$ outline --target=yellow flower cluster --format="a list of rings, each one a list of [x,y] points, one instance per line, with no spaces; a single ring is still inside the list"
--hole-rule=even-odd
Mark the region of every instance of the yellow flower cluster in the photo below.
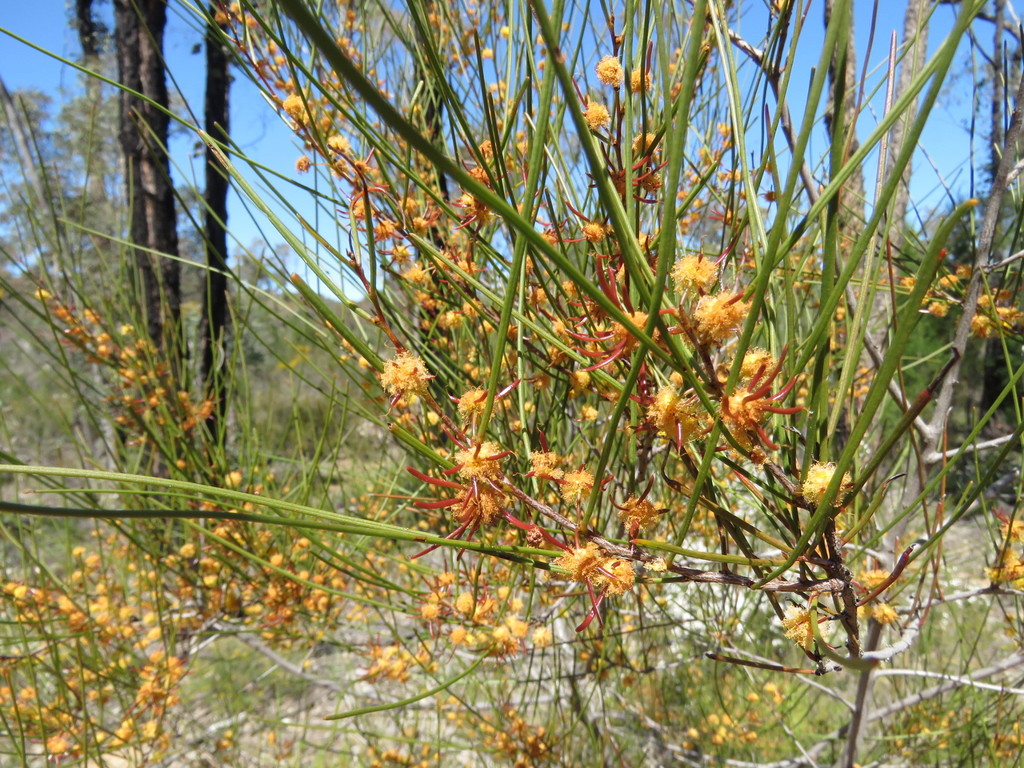
[[[410,679],[412,670],[421,667],[428,668],[433,665],[429,651],[422,649],[415,655],[411,653],[405,648],[396,644],[385,646],[374,645],[369,651],[373,662],[366,673],[366,677],[371,680],[376,680],[382,678],[404,683]]]
[[[502,473],[500,458],[505,451],[498,444],[491,441],[487,441],[477,446],[473,446],[455,453],[455,461],[460,467],[457,474],[464,479],[469,480],[476,478],[487,479],[497,479]]]
[[[64,324],[63,332],[66,342],[85,355],[86,360],[116,372],[117,381],[110,384],[117,392],[105,398],[115,412],[114,419],[126,435],[132,435],[131,444],[141,445],[152,441],[150,426],[180,431],[178,436],[196,440],[196,428],[207,421],[214,412],[215,404],[211,398],[195,396],[187,390],[179,389],[167,359],[152,341],[130,324],[124,324],[115,329],[105,324],[100,314],[88,307],[80,311],[44,290],[36,294],[49,302],[52,315]]]
[[[624,70],[620,61],[615,56],[606,56],[598,62],[596,69],[596,73],[599,80],[604,84],[618,89],[624,83]]]
[[[627,500],[618,511],[618,515],[621,521],[629,531],[635,530],[642,531],[652,528],[657,522],[660,516],[659,511],[650,500],[633,497]]]
[[[648,420],[656,427],[659,433],[680,444],[698,434],[705,428],[707,419],[696,402],[681,398],[677,388],[670,386],[665,386],[657,392],[653,400],[648,406],[646,415]]]
[[[305,99],[297,93],[291,93],[286,97],[282,103],[282,110],[298,124],[303,124],[307,121],[308,114]]]
[[[698,339],[703,343],[721,343],[736,333],[751,310],[750,302],[742,301],[742,293],[724,292],[701,297],[693,316]]]
[[[786,610],[782,621],[786,637],[804,649],[810,651],[814,643],[814,632],[811,624],[812,618],[808,609],[797,606],[790,606]]]
[[[997,566],[986,569],[986,575],[993,584],[1009,584],[1017,589],[1024,589],[1024,563],[1017,552],[1006,547],[1002,552]]]
[[[1024,541],[1024,519],[1006,519],[1000,526],[1003,538],[1008,541],[1017,542]]]
[[[466,424],[474,417],[482,414],[486,405],[486,390],[478,387],[474,387],[466,391],[458,398],[457,407],[460,416]]]
[[[836,467],[834,463],[826,463],[814,462],[809,469],[807,477],[801,485],[801,494],[806,501],[815,506],[821,501],[835,473]],[[834,501],[834,507],[841,507],[845,496],[852,486],[852,479],[849,473],[845,473]]]
[[[741,375],[744,380],[750,380],[757,376],[760,381],[773,369],[777,362],[770,352],[762,348],[755,347],[747,350],[741,364]]]
[[[419,356],[407,351],[402,351],[394,358],[385,362],[383,370],[380,375],[380,380],[383,387],[388,394],[393,396],[422,393],[426,391],[431,376],[424,361]]]
[[[619,595],[629,591],[633,588],[635,580],[635,571],[631,563],[625,560],[608,556],[593,542],[589,542],[584,546],[573,548],[554,561],[554,565],[566,570],[574,581],[588,582],[596,589],[606,589],[611,595]]]
[[[578,504],[583,501],[593,488],[594,478],[590,472],[582,469],[565,473],[562,479],[562,483],[561,494],[564,501],[568,504]]]
[[[631,71],[630,82],[630,90],[634,93],[650,90],[652,83],[651,72],[638,68]]]
[[[610,123],[610,114],[606,106],[597,102],[590,102],[587,106],[584,115],[588,128],[592,131],[596,131],[608,127]]]
[[[671,272],[671,276],[677,288],[681,293],[689,291],[707,290],[718,280],[718,268],[716,264],[702,255],[687,255],[676,261]]]
[[[532,473],[542,476],[557,480],[563,478],[564,472],[560,467],[563,461],[562,457],[550,451],[533,451],[530,453],[531,469]]]
[[[611,232],[611,227],[599,222],[585,222],[582,227],[582,232],[584,239],[591,243],[597,243],[605,239]]]

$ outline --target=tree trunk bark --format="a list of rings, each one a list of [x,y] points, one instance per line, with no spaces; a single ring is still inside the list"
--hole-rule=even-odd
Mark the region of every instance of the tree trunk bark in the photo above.
[[[102,35],[100,28],[96,23],[92,13],[93,0],[75,0],[75,18],[79,42],[81,46],[83,63],[89,68],[98,59],[101,48],[100,42]]]
[[[228,178],[211,146],[207,146],[205,158],[205,192],[204,235],[207,266],[205,299],[200,329],[201,373],[205,396],[214,403],[214,408],[206,423],[213,440],[222,444],[225,438],[226,384],[223,374],[223,346],[228,324],[227,245],[227,199],[229,188]],[[210,18],[206,34],[206,84],[204,110],[204,129],[211,140],[227,142],[229,133],[229,88],[228,56],[223,44],[223,37],[214,20],[216,6],[212,2],[209,9]]]
[[[124,86],[141,94],[142,98],[122,90],[120,94],[120,140],[124,157],[130,219],[129,233],[142,292],[140,303],[152,342],[165,351],[176,378],[180,377],[185,348],[180,319],[181,290],[174,194],[167,154],[169,119],[165,111],[169,103],[162,50],[167,8],[164,0],[115,0],[115,38],[119,80]]]

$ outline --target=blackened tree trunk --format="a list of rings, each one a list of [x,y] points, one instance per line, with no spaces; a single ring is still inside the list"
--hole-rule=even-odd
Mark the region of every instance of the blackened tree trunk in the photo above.
[[[83,63],[90,68],[98,58],[101,52],[101,41],[104,36],[104,30],[97,22],[92,12],[93,0],[75,0],[75,22],[82,51]]]
[[[165,0],[114,0],[116,52],[119,78],[124,87],[138,93],[141,97],[122,90],[120,96],[120,124],[119,137],[125,162],[125,176],[130,214],[129,236],[134,250],[141,304],[151,340],[164,350],[175,374],[180,377],[185,348],[180,319],[181,291],[174,195],[167,152],[169,121],[167,114],[168,100],[163,53],[163,41],[167,9]]]
[[[227,240],[226,236],[228,179],[211,144],[206,147],[204,236],[207,266],[204,311],[200,329],[201,373],[206,397],[214,403],[214,408],[206,423],[214,440],[223,441],[225,434],[224,418],[226,411],[226,382],[223,375],[224,363],[223,345],[228,323]],[[206,82],[204,112],[204,128],[211,141],[226,142],[229,134],[229,96],[230,84],[227,53],[223,42],[224,38],[214,19],[217,7],[211,4],[206,35]]]

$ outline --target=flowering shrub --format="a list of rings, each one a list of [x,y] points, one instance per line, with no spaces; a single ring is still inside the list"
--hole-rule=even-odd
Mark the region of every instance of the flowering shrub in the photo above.
[[[530,74],[518,96],[465,63],[474,46],[430,5],[411,11],[410,21],[455,68],[448,86],[421,81],[455,112],[448,90],[476,84],[487,97],[458,124],[459,163],[428,139],[432,125],[420,101],[400,102],[370,75],[394,62],[375,53],[370,32],[345,15],[340,46],[317,39],[310,78],[297,78],[289,62],[306,44],[298,37],[276,42],[259,33],[261,19],[236,5],[224,13],[236,46],[307,149],[297,169],[322,168],[332,176],[352,245],[334,256],[367,298],[367,310],[357,310],[393,351],[379,354],[325,314],[323,318],[362,365],[348,370],[365,384],[376,370],[388,427],[414,450],[408,472],[420,485],[412,507],[451,513],[441,529],[448,541],[517,544],[555,579],[577,583],[586,596],[576,628],[581,632],[636,589],[666,581],[728,584],[758,591],[820,672],[836,662],[805,622],[845,633],[847,653],[860,656],[862,588],[846,562],[862,556],[844,529],[872,538],[880,468],[831,438],[805,439],[826,424],[822,408],[847,408],[846,423],[864,427],[881,406],[882,378],[856,396],[828,393],[827,359],[842,360],[852,340],[810,308],[844,305],[834,269],[794,248],[778,249],[795,223],[780,206],[778,182],[750,167],[735,143],[747,126],[738,113],[706,127],[698,96],[720,73],[712,28],[689,25],[685,45],[652,60],[639,58],[614,35],[587,48],[574,71],[556,56],[528,63],[519,44],[500,34],[504,18],[493,10],[493,37],[481,48]],[[797,286],[814,286],[817,298],[783,325],[770,320],[789,310],[777,303]],[[423,619],[442,627],[452,612],[438,594],[420,610]],[[541,55],[560,45],[555,23],[539,17]],[[541,126],[534,117],[557,102],[556,93],[565,95],[565,116]],[[912,280],[937,277],[937,240]],[[781,593],[804,603],[799,638]],[[514,108],[528,90],[538,101],[532,111]],[[375,106],[380,122],[365,122],[363,102]],[[918,313],[902,312],[911,328]]]
[[[349,245],[329,252],[366,300],[345,299],[373,330],[368,339],[345,327],[297,276],[291,279],[357,364],[346,369],[370,391],[380,386],[380,420],[409,450],[410,504],[446,541],[413,555],[425,562],[467,563],[464,547],[528,563],[545,574],[544,585],[529,591],[535,621],[564,594],[578,594],[574,632],[613,633],[629,610],[679,582],[694,591],[721,585],[759,596],[742,604],[775,616],[776,631],[807,657],[808,671],[871,670],[918,627],[920,598],[898,596],[927,566],[948,526],[928,511],[938,500],[930,475],[951,465],[921,458],[900,512],[890,491],[895,452],[922,439],[937,453],[946,422],[930,408],[933,398],[948,404],[961,347],[944,367],[936,360],[920,394],[904,391],[915,326],[925,313],[944,322],[950,338],[1017,333],[1010,294],[978,293],[977,264],[949,263],[946,241],[973,201],[937,224],[906,261],[860,265],[880,220],[854,226],[843,216],[842,167],[822,189],[772,165],[776,144],[755,141],[757,119],[735,105],[748,103],[726,51],[751,52],[711,5],[700,4],[675,19],[685,35],[676,49],[662,39],[667,19],[608,16],[608,36],[574,37],[574,19],[551,18],[536,4],[536,40],[516,41],[501,10],[480,8],[459,20],[430,4],[413,5],[386,53],[357,15],[339,16],[341,35],[328,41],[300,3],[287,3],[295,35],[269,40],[257,15],[237,5],[223,15],[237,49],[305,146],[297,170],[328,174]],[[481,636],[464,625],[475,603],[433,590],[418,612],[422,621],[457,648]],[[881,294],[891,297],[889,340],[880,348],[863,315]],[[490,636],[491,652],[515,653],[530,630],[504,621]],[[418,95],[404,99],[392,72],[409,54]],[[996,583],[1014,582],[1015,554],[1005,547],[989,577]],[[515,595],[514,570],[501,576],[483,561],[471,566]],[[799,147],[810,126],[774,139]],[[755,56],[764,80],[775,82],[780,73]],[[290,64],[298,57],[313,65],[301,78]],[[715,88],[729,95],[729,106],[716,112]],[[810,91],[809,113],[820,107],[821,88]],[[765,667],[784,670],[780,651]],[[734,653],[715,657],[744,664]]]

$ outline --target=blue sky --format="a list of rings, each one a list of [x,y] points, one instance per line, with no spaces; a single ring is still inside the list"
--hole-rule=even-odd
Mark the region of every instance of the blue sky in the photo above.
[[[293,134],[267,106],[251,84],[242,76],[236,76],[232,91],[232,136],[244,152],[251,152],[278,170],[291,174],[298,151]],[[0,26],[52,53],[73,60],[79,53],[77,34],[69,28],[66,0],[39,0],[29,3],[0,0],[4,7],[0,15]],[[61,93],[80,89],[80,74],[52,56],[34,49],[6,34],[0,33],[0,72],[9,90],[35,89],[59,98]],[[194,20],[184,18],[172,8],[165,40],[165,49],[172,77],[169,88],[179,91],[184,102],[199,110],[197,117],[202,119],[204,57],[202,51],[193,52],[202,35],[193,27]],[[196,178],[201,183],[203,176],[202,157],[196,155],[196,137],[178,130],[174,139],[173,154],[179,179]],[[238,197],[233,195],[229,211],[230,229],[240,245],[247,246],[264,237],[241,205]],[[97,11],[108,18],[112,15],[111,2],[97,3]],[[266,239],[276,245],[281,240],[272,230],[265,230]]]
[[[300,151],[293,136],[243,76],[238,76],[232,94],[232,136],[244,151],[294,179],[293,164]],[[933,115],[921,145],[931,148],[938,171],[960,196],[968,195],[968,179],[964,169],[969,149],[966,127],[971,109],[970,94],[962,92],[970,80],[966,77],[951,83],[947,94]],[[0,26],[50,51],[72,59],[78,54],[77,37],[68,27],[65,0],[35,0],[31,3],[2,0],[4,7],[0,17]],[[9,36],[0,33],[0,72],[9,89],[32,88],[53,94],[78,87],[78,74],[52,57],[31,48]],[[193,50],[201,38],[192,21],[175,14],[173,4],[165,45],[174,83],[186,101],[201,108],[203,55]],[[881,2],[868,66],[876,80],[881,77],[892,31],[902,34],[904,3]],[[797,97],[820,53],[821,2],[813,0],[806,38],[802,42],[790,98],[797,120],[801,109]],[[943,204],[937,173],[928,170],[929,161],[921,151],[915,159],[915,179],[912,187],[913,197],[925,210]],[[179,134],[173,153],[182,178],[202,178],[201,158],[194,157],[195,137]],[[247,247],[262,235],[235,197],[230,208],[230,226],[239,243]],[[858,66],[859,73],[867,48],[873,4],[859,0],[855,1]],[[931,22],[931,48],[946,34],[956,9],[946,6],[938,8]],[[766,14],[762,5],[743,18],[737,30],[755,41],[760,38]],[[872,127],[873,118],[866,114],[859,127],[863,134]],[[282,239],[269,229],[263,232],[272,245]],[[872,160],[867,169],[869,195],[874,173]],[[101,13],[112,14],[110,2],[97,5]],[[811,147],[813,157],[822,147]],[[984,150],[979,140],[975,151]],[[881,95],[874,100],[880,109]]]
[[[913,162],[912,199],[925,211],[948,202],[940,178],[963,198],[969,194],[966,169],[969,156],[969,135],[967,129],[972,108],[969,78],[959,77],[969,62],[966,43],[961,43],[959,59],[953,66],[942,96],[930,116]],[[881,119],[884,102],[884,82],[889,54],[891,36],[895,32],[898,45],[902,40],[906,3],[881,0],[877,7],[867,0],[854,0],[857,72],[858,79],[866,65],[868,83],[881,85],[857,124],[859,137],[865,138]],[[800,88],[805,88],[812,68],[817,65],[823,37],[821,0],[812,0],[806,29],[798,48],[789,100],[795,123],[801,118]],[[947,4],[937,7],[929,22],[929,58],[952,27],[958,8]],[[756,41],[762,33],[766,13],[762,8],[741,21],[738,31]],[[866,189],[870,199],[874,183],[877,158],[875,153],[864,166]],[[809,149],[808,158],[816,158],[822,154],[826,137],[822,129]],[[984,148],[977,142],[977,152]],[[871,36],[874,13],[874,32]]]

